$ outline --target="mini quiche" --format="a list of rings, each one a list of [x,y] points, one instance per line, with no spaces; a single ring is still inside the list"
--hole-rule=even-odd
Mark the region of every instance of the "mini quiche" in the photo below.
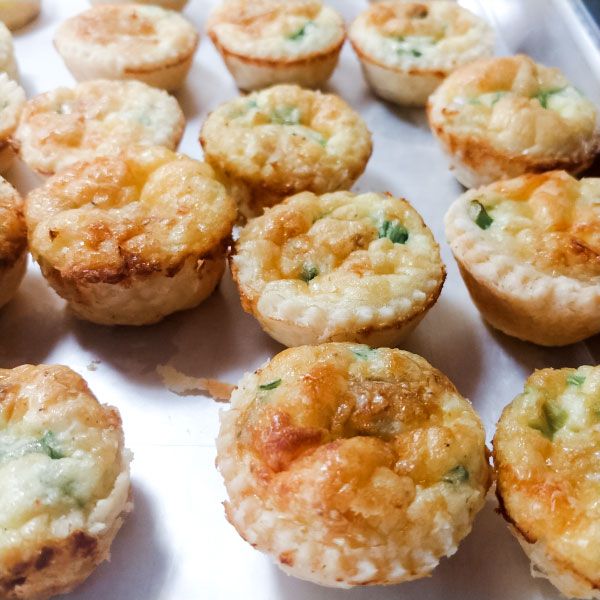
[[[466,187],[474,187],[532,172],[543,172],[559,168],[577,174],[591,165],[600,147],[596,107],[571,84],[558,69],[548,68],[523,55],[480,60],[460,68],[450,75],[431,96],[428,103],[428,117],[432,131],[449,157],[455,177]]]
[[[18,193],[7,181],[0,177],[0,307],[4,306],[14,295],[18,288],[25,273],[27,261],[27,234],[25,221],[23,213],[22,199]]]
[[[335,11],[318,0],[232,0],[217,7],[208,22],[208,32],[240,90],[255,90],[279,83],[293,83],[306,87],[320,87],[329,79],[338,62],[339,55],[345,39],[345,29],[342,17]]]
[[[494,37],[492,29],[485,21],[451,1],[417,2],[408,2],[401,0],[392,0],[372,5],[355,20],[348,34],[355,51],[361,62],[365,76],[375,93],[386,100],[409,106],[424,106],[430,94],[434,91],[447,75],[460,66],[493,53]]]
[[[26,217],[31,251],[43,274],[76,316],[96,323],[110,325],[143,325],[157,322],[171,313],[195,307],[211,294],[218,284],[224,271],[226,249],[236,215],[235,203],[209,166],[161,147],[147,148],[131,148],[120,156],[99,158],[77,164],[48,180],[46,184],[30,193],[26,205]]]
[[[494,327],[509,335],[546,346],[558,346],[577,342],[600,332],[600,179],[583,179],[579,181],[564,172],[556,171],[538,175],[527,175],[467,192],[452,204],[445,217],[446,235],[471,296],[484,318]]]
[[[438,298],[445,278],[445,269],[440,257],[439,247],[420,216],[407,201],[386,194],[339,192],[319,196],[306,192],[289,198],[248,223],[241,231],[231,258],[231,271],[237,283],[244,309],[255,316],[265,331],[275,339],[288,346],[338,341],[354,341],[376,346],[395,346],[418,324]]]
[[[501,513],[531,561],[534,576],[546,577],[568,598],[600,599],[600,481],[598,475],[600,471],[600,367],[583,366],[576,369],[545,369],[535,372],[526,382],[524,391],[502,413],[494,439],[494,465],[497,477],[496,492],[500,503]]]
[[[0,597],[4,600],[39,600],[70,591],[88,577],[101,562],[108,559],[111,544],[122,524],[124,517],[131,509],[129,468],[130,454],[124,447],[121,420],[117,409],[99,403],[80,376],[65,366],[26,365],[12,369],[0,369]]]
[[[18,70],[14,50],[14,46],[12,36],[9,30],[4,23],[0,22],[0,74],[5,73],[10,79],[17,80],[18,78]]]
[[[19,29],[37,17],[40,12],[41,6],[40,0],[0,0],[0,21],[4,23],[11,30]]]
[[[264,208],[281,202],[285,197],[301,191],[309,191],[319,194],[350,188],[364,170],[372,152],[371,135],[362,118],[339,97],[288,85],[279,85],[225,103],[209,115],[202,128],[200,140],[207,160],[213,167],[229,179],[229,185],[238,202],[241,213],[248,218],[260,214]]]
[[[471,529],[476,513],[482,508],[490,480],[484,429],[471,404],[460,395],[450,381],[419,356],[395,349],[371,349],[363,344],[335,343],[284,350],[255,373],[246,375],[232,395],[230,409],[221,414],[221,427],[217,442],[217,465],[223,477],[229,498],[225,505],[227,518],[246,542],[271,556],[286,573],[323,585],[343,587],[400,583],[429,575],[442,557],[451,555]]]
[[[11,145],[11,137],[15,132],[26,98],[24,90],[5,73],[0,73],[0,173],[5,173],[12,165],[15,155],[14,151]]]
[[[185,118],[177,101],[167,93],[137,81],[119,81],[98,80],[79,84],[74,88],[61,88],[39,95],[26,103],[12,141],[22,160],[41,175],[52,175],[79,161],[90,160],[99,155],[114,156],[119,150],[135,145],[161,145],[173,150],[177,147],[184,130]]]
[[[134,4],[112,5],[91,7],[92,8],[65,21],[59,26],[54,39],[55,46],[71,72],[79,82],[93,79],[138,80],[150,85],[168,90],[175,90],[182,86],[189,71],[198,42],[199,36],[193,25],[178,13],[155,6],[146,6]]]
[[[162,7],[166,9],[175,10],[182,10],[187,4],[188,0],[90,0],[91,4],[95,5],[106,4],[118,5],[125,4],[131,4],[133,3],[147,5],[154,5]]]

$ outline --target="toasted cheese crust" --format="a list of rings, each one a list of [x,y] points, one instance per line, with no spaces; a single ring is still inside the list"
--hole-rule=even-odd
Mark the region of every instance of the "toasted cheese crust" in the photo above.
[[[97,564],[108,558],[110,545],[131,505],[129,501],[129,452],[124,449],[121,422],[117,408],[99,404],[81,377],[65,366],[27,366],[0,370],[0,595],[7,600],[40,599],[69,591],[91,574]]]
[[[177,13],[159,7],[130,4],[118,5],[96,6],[63,22],[57,30],[54,41],[56,47],[70,69],[79,81],[102,78],[111,79],[135,79],[166,89],[175,89],[181,85],[191,65],[192,58],[198,43],[198,34],[192,24]]]
[[[188,2],[188,0],[90,0],[92,5],[110,4],[112,5],[133,4],[131,3],[146,5],[153,5],[172,10],[182,10]]]
[[[202,128],[200,139],[208,162],[215,168],[229,177],[237,188],[242,212],[250,216],[260,213],[262,208],[280,202],[284,197],[302,191],[324,193],[349,188],[363,172],[372,151],[371,136],[362,118],[337,96],[303,89],[297,86],[279,85],[225,103],[209,115]]]
[[[40,11],[41,5],[41,0],[0,0],[0,19],[9,29],[14,30],[19,29],[37,17]]]
[[[90,162],[77,164],[49,180],[46,185],[31,192],[27,199],[26,214],[32,254],[57,292],[68,300],[72,310],[84,318],[103,323],[141,324],[157,321],[169,313],[197,305],[214,289],[223,272],[225,247],[236,215],[235,204],[209,166],[161,147],[147,148],[139,147],[113,158],[99,157]]]
[[[511,180],[503,181],[463,194],[450,208],[445,218],[447,238],[474,300],[485,318],[494,326],[511,335],[545,345],[562,345],[575,342],[600,332],[600,202],[600,179],[583,179],[579,181],[561,170],[538,175],[527,175]]]
[[[497,492],[504,515],[530,557],[538,575],[548,578],[565,596],[579,598],[600,598],[600,538],[598,498],[600,491],[600,434],[598,410],[600,403],[600,367],[583,366],[577,369],[544,369],[536,372],[525,382],[525,390],[502,413],[494,439],[494,464],[497,475]]]
[[[118,81],[98,80],[79,84],[73,88],[60,88],[40,95],[30,100],[25,104],[13,142],[22,158],[31,168],[44,175],[52,175],[79,161],[90,160],[99,155],[113,156],[123,148],[138,144],[147,145],[161,145],[171,149],[176,148],[183,133],[185,118],[175,98],[164,92],[137,81]]]
[[[479,60],[456,71],[431,96],[428,106],[429,120],[433,131],[446,150],[455,160],[459,180],[469,187],[529,172],[538,172],[561,168],[576,173],[590,165],[598,150],[597,109],[559,71],[536,63],[526,55]],[[461,179],[461,169],[472,172]]]
[[[10,138],[15,131],[26,99],[24,90],[14,81],[10,79],[7,73],[0,73],[0,173],[6,172],[12,164],[14,157],[14,152],[10,144]]]
[[[326,344],[289,349],[279,354],[257,372],[245,376],[231,397],[231,409],[221,414],[221,428],[217,442],[217,465],[223,476],[230,500],[225,504],[227,517],[246,541],[271,556],[288,573],[317,583],[338,587],[396,583],[429,575],[442,556],[454,553],[460,540],[470,531],[473,519],[483,504],[489,481],[483,426],[468,401],[461,397],[448,379],[419,356],[401,351],[350,344]]]
[[[339,192],[319,196],[306,192],[289,198],[248,223],[240,232],[231,261],[232,272],[238,285],[244,308],[256,317],[269,334],[288,346],[336,341],[358,341],[375,345],[395,345],[416,325],[439,296],[445,277],[445,271],[436,241],[420,216],[406,201],[387,194]]]

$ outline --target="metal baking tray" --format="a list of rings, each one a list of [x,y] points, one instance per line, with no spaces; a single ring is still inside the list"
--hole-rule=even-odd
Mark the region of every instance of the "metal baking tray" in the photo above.
[[[68,600],[220,600],[242,598],[249,600],[331,600],[452,599],[503,600],[507,598],[558,599],[558,594],[547,581],[531,578],[527,559],[494,509],[495,501],[490,499],[456,554],[443,562],[428,579],[393,587],[366,588],[344,591],[322,588],[284,575],[266,557],[246,544],[226,521],[221,504],[226,494],[214,464],[219,405],[203,395],[178,396],[168,391],[155,369],[166,363],[189,375],[234,382],[283,348],[261,331],[255,320],[242,312],[231,278],[226,275],[218,291],[198,309],[172,316],[157,326],[141,328],[107,328],[79,322],[65,314],[63,302],[51,291],[33,264],[16,298],[0,314],[0,366],[9,367],[24,363],[63,363],[83,374],[100,400],[118,406],[123,418],[127,444],[135,453],[132,469],[135,510],[114,542],[111,562],[103,564]],[[524,379],[536,368],[596,364],[600,355],[600,338],[562,349],[545,349],[510,338],[486,328],[469,298],[444,238],[442,222],[445,209],[462,191],[449,172],[444,158],[430,134],[423,110],[402,110],[373,98],[363,80],[357,60],[347,44],[328,89],[341,95],[363,115],[374,135],[374,155],[356,189],[387,191],[409,198],[440,241],[449,276],[439,301],[403,347],[422,355],[454,381],[461,393],[472,400],[491,438],[500,410],[521,390]],[[497,31],[497,53],[526,52],[543,63],[560,67],[575,84],[600,106],[600,57],[597,34],[579,0],[465,0],[460,3],[487,18]],[[54,29],[63,19],[88,7],[86,0],[44,0],[42,17],[14,36],[24,86],[29,96],[74,82],[51,45]],[[238,93],[213,46],[204,35],[187,84],[177,96],[189,121],[180,150],[196,158],[202,155],[197,139],[201,123],[211,109]],[[185,13],[201,30],[215,0],[191,0]],[[23,194],[40,182],[19,164],[7,176]],[[349,20],[368,5],[366,0],[328,0]]]

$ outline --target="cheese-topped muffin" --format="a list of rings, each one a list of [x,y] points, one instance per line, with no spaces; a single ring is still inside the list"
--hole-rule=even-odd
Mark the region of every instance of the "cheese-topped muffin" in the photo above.
[[[11,137],[15,132],[26,98],[24,90],[5,73],[0,73],[0,173],[5,173],[12,165],[15,154],[11,144]]]
[[[240,89],[247,90],[259,89],[278,83],[293,83],[306,87],[319,87],[328,80],[336,66],[345,38],[345,30],[342,16],[319,0],[232,0],[223,3],[214,10],[208,22],[208,32]]]
[[[227,518],[248,543],[269,555],[289,574],[324,585],[342,587],[399,583],[429,575],[442,557],[454,554],[460,541],[469,533],[476,513],[482,508],[490,481],[484,431],[479,417],[446,377],[419,356],[394,349],[372,349],[364,345],[335,343],[295,348],[280,353],[255,373],[245,375],[231,398],[231,408],[221,414],[221,427],[217,443],[217,465],[225,481],[229,499],[225,504]]]
[[[18,193],[7,181],[0,177],[0,307],[4,306],[14,295],[20,284],[25,272],[27,260],[27,234],[21,197]]]
[[[131,510],[129,468],[130,454],[124,447],[121,419],[116,408],[99,404],[81,377],[65,366],[26,365],[12,369],[0,369],[0,596],[5,600],[39,600],[70,591],[88,577],[99,564],[109,558],[110,546],[122,523],[125,514]]]
[[[40,12],[41,4],[40,0],[0,0],[0,19],[6,26],[12,30],[19,29],[37,17]]]
[[[136,3],[134,4],[154,5],[173,10],[182,10],[188,2],[188,0],[90,0],[91,4],[95,5],[106,4],[119,5]]]
[[[28,195],[26,206],[26,216],[31,252],[49,282],[78,317],[100,324],[140,325],[154,323],[174,312],[195,307],[211,294],[220,281],[225,265],[225,252],[236,215],[235,204],[208,165],[174,153],[162,147],[146,148],[140,147],[131,149],[116,157],[101,157],[71,166]]]
[[[599,149],[599,140],[596,107],[575,88],[558,69],[548,68],[523,55],[480,60],[460,68],[449,76],[430,98],[428,105],[428,116],[432,131],[449,157],[454,174],[465,187],[473,187],[531,172],[542,172],[555,169],[563,169],[575,174],[590,166]]]
[[[138,80],[150,85],[169,90],[175,90],[182,86],[190,68],[199,38],[194,26],[178,13],[155,6],[147,6],[132,4],[96,6],[63,22],[57,30],[54,40],[55,45],[70,71],[79,82],[94,79]]]
[[[261,214],[263,207],[275,205],[289,195],[302,191],[310,191],[318,194],[350,188],[364,170],[372,151],[371,135],[362,118],[338,96],[312,91],[289,85],[279,85],[235,99],[222,105],[209,115],[202,128],[200,140],[207,160],[211,165],[229,178],[232,191],[238,200],[240,211],[247,216]]]
[[[266,332],[285,345],[293,346],[334,341],[354,341],[376,346],[395,346],[418,324],[438,298],[445,278],[445,271],[437,244],[431,232],[408,202],[388,194],[339,192],[319,196],[306,192],[289,198],[248,223],[241,231],[231,259],[231,269],[238,286],[244,309],[256,317]]]
[[[565,596],[572,598],[600,598],[600,482],[598,476],[600,469],[600,367],[583,366],[576,369],[544,369],[536,372],[526,381],[524,391],[502,413],[494,439],[494,464],[497,476],[497,494],[502,512],[514,534],[532,562],[532,574],[548,578]]]
[[[18,80],[18,70],[14,50],[14,46],[11,33],[4,23],[0,22],[0,74],[4,73],[11,79]]]
[[[374,4],[361,14],[352,24],[349,36],[355,51],[361,62],[365,76],[375,93],[386,100],[409,106],[424,106],[428,97],[450,72],[462,65],[492,54],[494,45],[493,31],[485,21],[451,1],[411,2],[400,0],[391,0]]]
[[[98,80],[79,84],[74,88],[60,88],[40,95],[26,102],[12,143],[18,151],[22,160],[41,175],[52,175],[79,161],[90,160],[99,155],[113,156],[122,149],[135,145],[160,145],[172,149],[176,148],[183,134],[185,119],[177,100],[167,93],[137,81],[118,81]]]
[[[528,175],[467,192],[452,204],[445,217],[446,235],[472,298],[485,319],[494,327],[510,335],[539,344],[553,346],[573,343],[600,332],[600,179],[584,179],[578,181],[566,173],[558,171],[537,175]]]

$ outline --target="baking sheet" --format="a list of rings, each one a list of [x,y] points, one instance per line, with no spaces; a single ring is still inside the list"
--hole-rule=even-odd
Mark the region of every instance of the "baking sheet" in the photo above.
[[[18,295],[0,314],[0,365],[6,367],[26,363],[63,363],[83,374],[100,400],[118,406],[123,418],[127,444],[136,455],[131,469],[136,508],[114,543],[111,562],[101,566],[68,600],[178,600],[247,598],[251,600],[314,600],[462,599],[555,599],[560,597],[546,581],[530,578],[528,561],[489,501],[456,555],[443,561],[431,578],[399,586],[340,591],[323,588],[283,575],[268,558],[245,544],[225,519],[221,504],[226,494],[214,464],[219,405],[201,395],[177,396],[166,389],[155,369],[166,363],[189,375],[216,378],[234,383],[283,348],[261,331],[254,319],[243,313],[229,274],[214,295],[196,310],[176,315],[157,325],[143,328],[107,328],[79,322],[64,313],[64,306],[32,264]],[[562,349],[545,349],[514,340],[485,327],[471,303],[443,236],[443,213],[461,191],[429,132],[423,110],[402,110],[374,99],[364,83],[357,60],[347,44],[329,87],[360,111],[374,135],[374,154],[356,190],[388,191],[408,198],[421,213],[441,244],[449,275],[439,301],[403,347],[423,356],[452,379],[462,394],[470,398],[482,418],[490,439],[501,409],[521,390],[523,381],[534,368],[574,366],[598,362],[600,339]],[[498,31],[498,53],[522,51],[547,64],[558,66],[595,102],[600,104],[600,83],[591,73],[599,58],[577,43],[577,25],[563,16],[571,11],[570,0],[464,0],[461,4],[486,17]],[[24,86],[29,96],[74,82],[51,43],[54,29],[63,19],[88,7],[84,0],[45,0],[40,19],[14,36]],[[204,35],[186,87],[177,96],[189,121],[180,150],[198,159],[202,155],[196,138],[206,113],[238,92],[209,40]],[[191,0],[185,14],[201,29],[214,1]],[[23,193],[40,182],[19,164],[7,176]],[[367,6],[366,0],[328,0],[349,19]]]

